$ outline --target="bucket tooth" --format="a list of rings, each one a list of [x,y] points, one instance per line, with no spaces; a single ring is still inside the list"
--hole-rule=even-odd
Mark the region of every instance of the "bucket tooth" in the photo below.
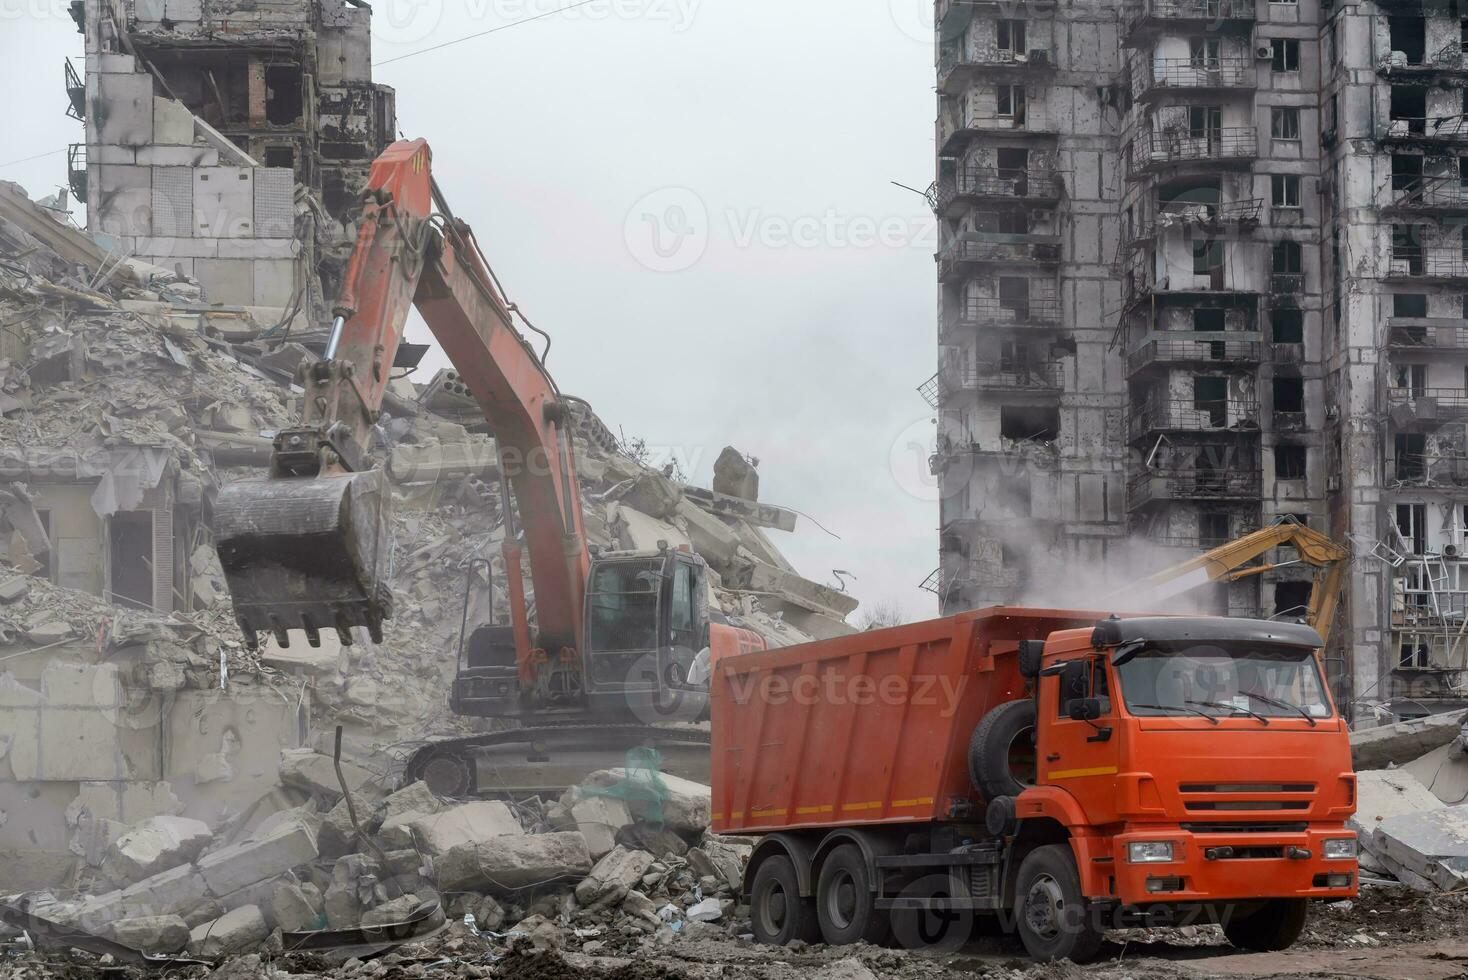
[[[321,638],[319,630],[313,626],[308,626],[304,628],[308,645],[313,648],[319,648],[321,645]]]

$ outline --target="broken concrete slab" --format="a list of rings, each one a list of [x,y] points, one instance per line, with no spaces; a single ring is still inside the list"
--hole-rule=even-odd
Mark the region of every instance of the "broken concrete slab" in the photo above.
[[[202,924],[191,930],[188,946],[191,955],[209,959],[216,959],[250,948],[266,939],[270,931],[260,909],[254,906],[244,906],[226,913],[223,917]]]
[[[816,613],[842,620],[859,606],[858,600],[849,595],[782,569],[756,562],[749,570],[748,588],[759,593],[771,593],[778,599]]]
[[[181,952],[188,944],[191,937],[189,928],[181,917],[174,915],[136,917],[122,920],[112,924],[109,933],[114,940],[133,949],[160,954]]]
[[[320,929],[326,924],[321,894],[315,884],[280,881],[275,884],[271,902],[273,915],[278,928],[285,932],[296,932]]]
[[[711,788],[671,774],[616,768],[593,772],[582,783],[580,793],[585,796],[606,795],[596,792],[615,788],[618,796],[626,800],[632,815],[639,820],[662,824],[678,832],[701,834],[708,828],[711,814]]]
[[[701,877],[712,876],[720,880],[732,890],[738,890],[741,886],[743,874],[743,863],[738,852],[733,847],[710,840],[706,840],[701,847],[692,848],[688,851],[687,858],[690,868]]]
[[[1403,765],[1457,738],[1461,732],[1465,715],[1463,711],[1457,710],[1393,724],[1358,730],[1350,734],[1353,766],[1357,771],[1383,769],[1392,764]]]
[[[1412,775],[1403,770],[1373,770],[1357,773],[1357,806],[1355,814],[1347,820],[1347,826],[1357,833],[1361,849],[1360,860],[1363,867],[1375,871],[1390,871],[1374,855],[1374,831],[1385,819],[1396,816],[1442,809],[1446,806]]]
[[[673,514],[682,496],[680,489],[672,481],[655,471],[647,470],[638,477],[620,498],[623,503],[651,517],[658,519],[669,519]]]
[[[1446,890],[1459,888],[1468,883],[1468,805],[1418,813],[1404,814],[1384,819],[1375,829],[1373,850],[1384,858],[1433,883],[1436,887]]]
[[[1468,752],[1462,739],[1456,739],[1451,743],[1443,746],[1402,767],[1403,771],[1413,774],[1439,799],[1450,805],[1456,805],[1468,799]]]
[[[608,907],[622,902],[631,889],[638,885],[655,859],[654,855],[644,851],[632,850],[619,845],[596,863],[587,876],[575,888],[576,901],[583,907],[592,908]]]
[[[311,793],[315,798],[332,805],[343,797],[333,758],[307,749],[287,749],[282,751],[279,773],[281,783]],[[342,761],[342,772],[348,787],[359,802],[378,799],[384,795],[379,775],[357,765]]]
[[[713,492],[750,501],[758,501],[759,475],[756,468],[757,462],[750,459],[730,445],[726,446],[713,463]]]
[[[579,877],[591,871],[592,863],[584,836],[578,832],[558,832],[538,835],[505,836],[463,844],[447,853],[436,864],[440,889],[447,891],[472,889],[502,893],[568,878]]]
[[[312,861],[319,856],[315,835],[303,821],[288,820],[257,839],[250,839],[207,854],[197,862],[197,868],[213,896],[222,897],[264,880],[276,877],[299,865]]]
[[[200,821],[180,816],[163,815],[151,818],[124,833],[112,846],[105,862],[110,874],[119,880],[134,882],[180,865],[192,862],[213,839],[213,834],[208,825]]]
[[[754,526],[792,532],[796,529],[798,516],[795,511],[773,505],[760,503],[701,488],[684,485],[680,488],[685,496],[715,515],[743,520]]]
[[[0,581],[0,604],[12,604],[27,596],[30,590],[29,584],[25,577],[15,576]]]
[[[421,815],[428,815],[443,811],[445,804],[421,781],[417,781],[395,792],[382,801],[382,815],[385,822],[409,813]]]
[[[406,921],[421,904],[417,896],[409,894],[394,899],[372,908],[361,915],[360,923],[363,928],[374,928]]]
[[[593,859],[599,859],[616,847],[618,831],[634,822],[626,802],[621,799],[605,796],[593,796],[577,800],[569,810],[577,829],[586,837],[589,852]]]
[[[736,531],[717,517],[710,514],[697,505],[687,500],[679,500],[674,511],[676,519],[681,521],[697,553],[717,569],[721,570],[730,566],[738,557],[741,547],[740,539]]]
[[[524,831],[518,820],[504,803],[497,801],[479,801],[445,809],[437,813],[420,816],[411,821],[410,825],[424,850],[436,859],[461,846],[500,837],[522,835]]]

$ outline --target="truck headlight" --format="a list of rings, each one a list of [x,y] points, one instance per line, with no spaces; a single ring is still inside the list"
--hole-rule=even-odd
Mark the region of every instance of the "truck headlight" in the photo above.
[[[1128,859],[1130,863],[1162,863],[1174,861],[1174,846],[1172,842],[1130,842],[1128,846]]]
[[[1334,838],[1324,840],[1322,850],[1323,858],[1327,860],[1339,860],[1356,859],[1358,855],[1358,841],[1356,837]]]

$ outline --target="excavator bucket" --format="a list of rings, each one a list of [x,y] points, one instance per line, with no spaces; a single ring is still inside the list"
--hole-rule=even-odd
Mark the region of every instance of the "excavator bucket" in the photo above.
[[[391,550],[389,511],[391,495],[381,467],[364,472],[330,476],[249,479],[227,485],[220,491],[215,504],[216,545],[232,596],[237,621],[252,648],[258,631],[270,631],[281,646],[288,645],[288,629],[304,629],[308,643],[316,647],[322,629],[336,629],[344,644],[351,642],[350,627],[365,626],[374,642],[382,642],[382,622],[392,614],[389,582]]]

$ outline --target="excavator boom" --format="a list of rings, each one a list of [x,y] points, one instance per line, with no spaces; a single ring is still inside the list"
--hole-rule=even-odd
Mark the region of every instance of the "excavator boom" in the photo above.
[[[284,646],[289,629],[301,628],[314,645],[321,629],[334,628],[348,644],[352,627],[363,626],[380,642],[383,620],[390,616],[390,490],[370,447],[410,306],[416,306],[478,403],[496,439],[501,474],[513,488],[531,561],[539,634],[532,639],[524,587],[519,581],[521,548],[507,493],[504,500],[505,552],[514,636],[522,679],[529,679],[529,658],[537,647],[558,655],[578,649],[589,564],[564,402],[536,353],[515,328],[512,314],[467,226],[453,218],[432,180],[430,147],[422,140],[396,142],[375,161],[368,176],[357,243],[348,265],[325,358],[306,367],[300,424],[276,436],[270,476],[227,485],[216,502],[216,542],[242,630],[251,642],[260,630],[270,630]]]

